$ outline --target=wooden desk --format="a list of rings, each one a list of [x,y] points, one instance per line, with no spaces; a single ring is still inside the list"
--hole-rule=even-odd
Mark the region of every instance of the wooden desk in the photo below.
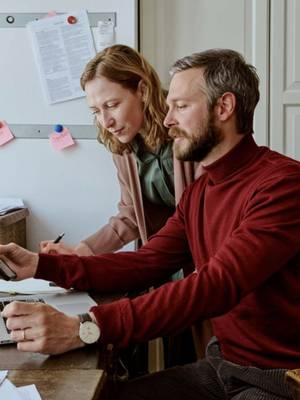
[[[103,370],[90,370],[76,369],[56,370],[19,370],[9,371],[8,377],[17,387],[31,384],[35,384],[43,400],[98,400],[105,380],[105,379]]]
[[[35,384],[43,400],[98,400],[106,379],[106,365],[109,354],[106,350],[102,349],[98,345],[89,346],[60,355],[49,356],[36,353],[20,352],[13,343],[12,345],[5,345],[0,347],[0,370],[9,370],[8,378],[17,386],[21,386],[31,384]],[[116,300],[122,296],[115,295],[113,296],[93,296],[98,303],[104,303]]]
[[[21,386],[31,384],[35,384],[43,400],[98,400],[106,378],[106,373],[100,367],[101,363],[102,353],[97,346],[90,346],[60,355],[54,356],[48,356],[36,353],[20,352],[17,350],[15,345],[8,345],[0,347],[0,370],[9,370],[8,378],[17,386]]]

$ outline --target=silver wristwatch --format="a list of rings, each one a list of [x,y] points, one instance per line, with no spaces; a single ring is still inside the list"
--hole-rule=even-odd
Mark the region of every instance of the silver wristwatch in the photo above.
[[[84,313],[86,314],[80,314],[78,315],[80,322],[79,332],[79,336],[82,342],[86,344],[92,344],[98,341],[100,337],[101,332],[99,327],[92,319],[89,313]]]

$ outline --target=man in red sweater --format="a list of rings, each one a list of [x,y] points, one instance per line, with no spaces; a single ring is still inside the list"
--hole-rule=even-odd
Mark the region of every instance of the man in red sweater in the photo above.
[[[246,63],[242,56],[232,50],[210,50],[181,59],[174,64],[168,99],[169,109],[165,122],[174,141],[174,153],[180,160],[201,160],[205,173],[185,191],[175,213],[161,230],[136,252],[125,252],[91,257],[40,255],[27,251],[13,244],[0,247],[0,252],[21,279],[33,276],[53,281],[61,286],[101,292],[108,292],[141,288],[154,284],[175,272],[183,265],[193,261],[195,271],[182,280],[168,283],[149,293],[134,299],[125,298],[110,304],[93,307],[85,318],[69,317],[45,305],[34,305],[15,302],[7,306],[2,313],[20,350],[53,353],[63,352],[97,340],[120,346],[178,332],[200,319],[211,318],[215,336],[208,345],[206,358],[194,364],[174,368],[131,381],[122,386],[113,399],[165,399],[167,395],[175,399],[283,399],[292,398],[284,382],[285,369],[300,368],[300,163],[266,148],[257,146],[252,136],[254,110],[259,99],[258,78],[254,68]],[[83,328],[86,319],[90,319],[91,337],[86,339]]]

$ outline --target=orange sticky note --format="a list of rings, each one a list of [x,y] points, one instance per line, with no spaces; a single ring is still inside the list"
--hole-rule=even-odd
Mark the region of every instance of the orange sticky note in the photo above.
[[[1,146],[5,144],[15,138],[8,126],[5,121],[0,121],[0,146]]]
[[[63,130],[59,133],[52,133],[50,136],[50,141],[55,150],[59,151],[63,149],[74,145],[75,143],[68,129],[67,128],[63,128]]]

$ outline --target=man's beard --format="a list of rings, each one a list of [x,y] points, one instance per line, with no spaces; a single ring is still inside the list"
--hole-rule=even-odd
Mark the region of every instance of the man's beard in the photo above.
[[[212,115],[210,115],[208,121],[203,126],[199,128],[197,133],[191,136],[185,131],[175,127],[169,129],[169,134],[174,140],[176,137],[180,138],[184,138],[183,141],[178,143],[174,142],[173,149],[175,155],[177,159],[184,161],[201,161],[221,142],[223,138],[223,134],[221,133],[220,129],[215,126]]]

